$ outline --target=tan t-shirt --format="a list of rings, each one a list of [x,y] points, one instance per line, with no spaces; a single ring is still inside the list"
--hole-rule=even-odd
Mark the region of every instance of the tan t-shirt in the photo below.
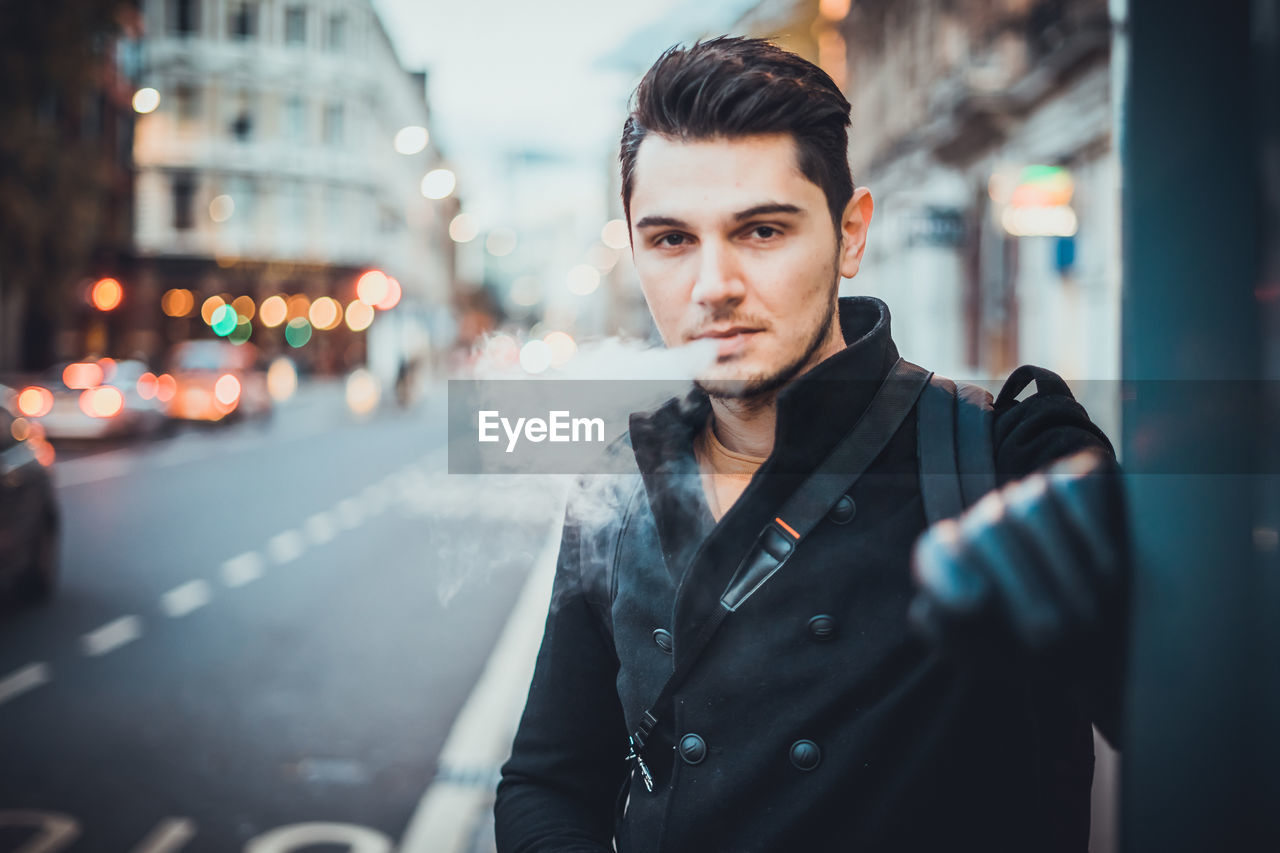
[[[728,449],[716,438],[710,417],[694,442],[695,455],[701,472],[701,480],[708,504],[714,518],[718,522],[744,491],[755,472],[767,458],[738,453]]]

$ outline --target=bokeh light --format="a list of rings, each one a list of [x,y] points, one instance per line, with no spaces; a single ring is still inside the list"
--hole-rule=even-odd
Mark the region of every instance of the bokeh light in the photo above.
[[[209,325],[215,334],[222,337],[228,336],[236,327],[239,319],[237,314],[232,306],[224,303],[216,308],[213,313]]]
[[[534,276],[522,276],[512,283],[509,293],[509,298],[514,304],[525,307],[536,305],[540,301],[542,294],[542,287],[540,281]]]
[[[239,316],[247,320],[252,320],[255,315],[256,310],[254,301],[249,295],[242,295],[232,300],[231,305]]]
[[[377,379],[367,369],[358,368],[348,376],[345,387],[346,402],[350,410],[357,415],[366,415],[376,408],[380,395],[380,387]]]
[[[216,382],[214,388],[215,399],[224,406],[233,406],[239,399],[241,392],[241,383],[233,374],[223,374]]]
[[[345,322],[352,331],[358,332],[367,329],[371,324],[374,318],[374,308],[359,300],[355,300],[348,305],[345,312]]]
[[[22,417],[18,417],[13,420],[10,429],[11,435],[15,441],[21,442],[26,440],[32,433],[31,422]]]
[[[331,297],[325,296],[314,301],[310,307],[309,318],[311,325],[317,329],[326,330],[334,328],[342,321],[342,306]]]
[[[159,107],[161,99],[160,93],[155,88],[149,87],[144,87],[137,90],[132,97],[132,106],[135,111],[140,114],[148,114],[154,111]]]
[[[163,312],[169,317],[186,317],[194,308],[194,297],[191,291],[183,288],[175,288],[166,291],[162,297],[161,303]]]
[[[272,361],[267,370],[267,382],[269,395],[276,401],[282,401],[287,399],[295,393],[298,383],[296,367],[290,358],[279,356]]]
[[[309,312],[311,301],[305,294],[296,294],[289,297],[286,304],[287,305],[286,316],[287,320],[301,319],[305,319],[309,316]]]
[[[156,397],[158,389],[158,377],[153,373],[147,372],[141,375],[136,384],[137,391],[140,397],[146,400],[150,400]]]
[[[157,377],[157,382],[156,399],[166,403],[173,399],[176,393],[176,381],[170,374],[165,373]]]
[[[487,235],[485,246],[487,252],[496,257],[503,257],[512,253],[517,246],[517,235],[512,229],[500,228],[492,231]]]
[[[569,291],[577,295],[587,295],[593,292],[598,288],[601,279],[599,270],[589,264],[581,264],[574,267],[569,271],[566,281]]]
[[[312,327],[306,319],[300,318],[294,318],[289,321],[285,329],[284,334],[286,341],[291,347],[298,348],[304,346],[310,341],[312,334]]]
[[[117,363],[115,359],[108,357],[97,359],[97,364],[102,371],[102,382],[109,382],[115,376],[117,368]]]
[[[605,246],[617,250],[627,249],[630,245],[630,235],[626,221],[622,219],[612,219],[604,225],[601,232],[601,239]]]
[[[79,398],[79,406],[84,413],[92,417],[103,418],[113,417],[123,409],[124,400],[122,392],[113,386],[105,385],[87,389],[82,392]]]
[[[619,259],[619,251],[603,245],[598,244],[593,246],[587,251],[586,258],[587,262],[602,273],[608,273],[615,267]]]
[[[287,305],[282,295],[274,295],[264,300],[259,310],[258,317],[265,326],[273,328],[278,326],[285,321],[288,311]]]
[[[459,243],[467,243],[474,239],[479,234],[479,224],[471,214],[465,213],[459,213],[450,222],[448,232],[453,241]]]
[[[419,153],[425,149],[429,141],[429,132],[425,127],[417,126],[407,126],[400,129],[394,137],[394,150],[403,155],[411,155]]]
[[[485,340],[481,354],[481,359],[488,364],[498,367],[504,367],[513,365],[518,362],[520,350],[519,346],[511,336],[504,333],[499,333]]]
[[[451,195],[456,187],[457,181],[455,174],[448,169],[440,168],[428,172],[421,181],[420,189],[423,196],[427,198],[436,200],[446,198]]]
[[[577,345],[573,337],[562,331],[553,331],[541,338],[548,346],[550,353],[550,366],[557,368],[561,367],[573,358],[577,351]]]
[[[102,369],[98,364],[91,362],[78,362],[67,365],[62,372],[62,379],[67,388],[74,390],[83,390],[100,385],[104,379]]]
[[[233,344],[240,345],[248,342],[252,335],[252,324],[246,317],[238,317],[236,325],[226,337]]]
[[[520,349],[519,360],[521,366],[527,373],[536,374],[544,372],[550,365],[552,356],[550,347],[540,338],[526,342]]]
[[[51,411],[54,400],[53,394],[48,389],[37,386],[29,386],[20,392],[17,399],[17,407],[22,414],[28,417],[42,417]]]
[[[201,316],[204,322],[208,325],[212,325],[214,317],[214,313],[220,308],[226,304],[224,299],[220,296],[215,295],[207,298],[201,305]]]
[[[356,288],[357,299],[369,306],[375,305],[386,296],[389,285],[387,276],[382,271],[372,270],[361,275],[357,281]]]
[[[92,305],[99,310],[104,312],[113,310],[120,305],[123,297],[123,289],[120,283],[114,278],[102,278],[95,282],[90,293],[90,300]]]
[[[388,277],[388,286],[386,294],[383,299],[376,303],[373,307],[379,311],[387,311],[393,308],[399,303],[402,296],[402,290],[398,280],[393,277]]]
[[[210,217],[214,222],[219,223],[225,222],[231,218],[235,210],[235,204],[233,199],[229,195],[221,194],[213,198],[209,205],[209,213]]]

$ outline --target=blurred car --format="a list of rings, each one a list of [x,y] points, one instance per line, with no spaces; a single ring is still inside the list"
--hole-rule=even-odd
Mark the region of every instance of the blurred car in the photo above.
[[[51,439],[93,439],[153,435],[166,424],[163,406],[157,395],[159,380],[142,361],[104,358],[56,364],[18,392],[16,408],[18,414],[42,427],[45,435]]]
[[[48,600],[56,590],[59,566],[59,510],[48,467],[53,461],[53,448],[43,440],[39,425],[16,415],[8,406],[18,396],[16,391],[0,385],[0,582],[6,586],[16,585],[25,596],[34,600]]]
[[[198,421],[220,421],[233,417],[266,417],[272,413],[273,401],[269,393],[266,372],[260,368],[258,349],[249,343],[235,344],[221,340],[184,341],[171,351],[168,363],[168,374],[174,384],[172,397],[168,401],[167,413],[171,418]]]

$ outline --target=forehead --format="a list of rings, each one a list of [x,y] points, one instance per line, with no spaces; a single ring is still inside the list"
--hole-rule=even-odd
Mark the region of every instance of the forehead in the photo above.
[[[633,222],[648,215],[689,217],[742,210],[765,202],[788,203],[807,208],[826,204],[822,190],[800,171],[794,138],[788,133],[688,141],[654,134],[646,135],[637,152],[631,199],[631,216]]]

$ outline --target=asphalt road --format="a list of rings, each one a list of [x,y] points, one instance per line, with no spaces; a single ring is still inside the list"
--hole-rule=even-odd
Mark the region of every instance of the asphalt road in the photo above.
[[[148,444],[64,452],[54,467],[64,519],[62,587],[55,601],[41,609],[7,605],[0,612],[0,850],[166,853],[379,850],[397,842],[436,770],[440,749],[546,539],[556,509],[533,479],[461,478],[445,475],[443,392],[407,412],[388,410],[361,421],[346,410],[338,385],[307,387],[268,423],[189,431]]]

